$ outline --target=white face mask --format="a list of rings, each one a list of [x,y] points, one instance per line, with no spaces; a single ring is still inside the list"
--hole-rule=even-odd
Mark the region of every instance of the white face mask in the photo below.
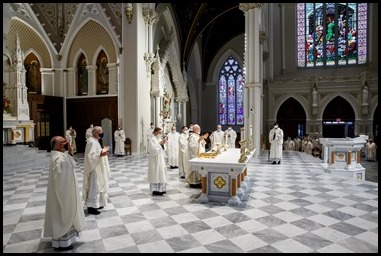
[[[220,132],[221,130],[221,128],[218,128],[217,131]]]
[[[176,131],[177,130],[172,130],[172,133],[175,133]]]
[[[155,126],[151,126],[152,130],[154,127]]]
[[[230,127],[228,128],[229,132],[232,128]]]

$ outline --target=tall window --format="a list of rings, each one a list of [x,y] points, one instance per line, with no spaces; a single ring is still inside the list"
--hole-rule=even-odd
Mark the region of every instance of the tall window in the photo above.
[[[219,74],[218,91],[218,118],[219,124],[224,125],[244,125],[243,104],[243,91],[244,79],[241,67],[240,66],[235,58],[231,56],[229,56],[223,65],[221,69]]]
[[[368,3],[299,3],[297,6],[297,29],[298,67],[334,66],[338,66],[354,64],[365,64],[367,61],[367,33]]]

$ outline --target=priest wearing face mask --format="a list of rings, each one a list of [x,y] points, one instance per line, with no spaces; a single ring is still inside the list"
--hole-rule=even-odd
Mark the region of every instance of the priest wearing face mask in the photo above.
[[[181,179],[185,179],[186,172],[188,168],[189,155],[188,150],[188,145],[189,131],[187,127],[188,126],[183,126],[182,129],[182,131],[179,137],[179,158],[178,156],[179,162],[179,174]]]
[[[148,146],[149,157],[148,170],[147,180],[150,185],[150,190],[152,191],[152,195],[157,195],[161,196],[166,193],[167,171],[165,160],[165,151],[166,137],[162,138],[162,129],[158,127],[154,128],[153,135],[150,140]]]
[[[147,138],[147,154],[149,154],[149,152],[148,148],[150,140],[153,135],[153,132],[155,127],[153,122],[151,122],[146,134]]]
[[[179,154],[179,140],[180,134],[176,131],[176,127],[174,126],[171,127],[171,132],[167,134],[167,147],[168,165],[169,163],[171,169],[175,169],[178,168],[179,162],[179,158],[178,160]]]
[[[222,132],[222,128],[221,125],[217,125],[217,130],[213,132],[211,136],[210,135],[211,143],[211,147],[213,150],[216,146],[226,144],[225,138],[225,134],[223,130]]]
[[[83,190],[82,195],[88,210],[88,213],[96,215],[101,213],[98,210],[103,208],[107,206],[108,188],[108,182],[110,175],[110,170],[108,158],[109,150],[109,146],[101,147],[99,141],[103,136],[103,129],[99,126],[95,126],[92,131],[92,136],[87,141],[84,156],[84,165]]]
[[[278,123],[275,123],[273,128],[270,130],[269,137],[269,142],[271,143],[270,150],[270,159],[273,161],[272,164],[280,164],[281,162],[282,157],[283,141],[283,130],[279,127]]]
[[[121,125],[118,125],[118,128],[114,133],[115,148],[114,152],[115,156],[124,156],[125,153],[124,148],[124,142],[126,138],[125,136],[125,132],[122,130]]]
[[[201,129],[199,125],[195,124],[193,127],[193,132],[189,137],[188,141],[188,145],[189,159],[192,159],[198,156],[199,153],[205,153],[205,146],[206,144],[205,139],[207,135],[205,135],[201,136]],[[189,184],[190,187],[195,188],[201,188],[201,176],[198,171],[199,170],[193,170],[189,167],[186,172],[186,179]]]
[[[227,130],[225,131],[225,135],[226,143],[228,146],[228,148],[236,148],[235,142],[237,137],[237,135],[235,131],[234,131],[230,125],[229,125]]]

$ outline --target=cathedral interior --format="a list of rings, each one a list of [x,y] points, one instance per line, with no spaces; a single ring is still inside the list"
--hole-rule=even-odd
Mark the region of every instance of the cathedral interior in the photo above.
[[[51,137],[63,134],[71,125],[77,133],[78,164],[75,171],[81,176],[86,139],[85,134],[90,124],[102,126],[105,132],[104,143],[114,148],[113,133],[120,124],[131,143],[132,155],[121,159],[109,156],[114,174],[110,194],[111,206],[104,215],[87,217],[87,226],[82,244],[73,252],[154,252],[156,247],[165,252],[378,252],[378,177],[360,182],[331,176],[320,169],[321,159],[286,151],[284,164],[275,168],[267,165],[268,134],[276,121],[283,130],[285,139],[298,137],[352,139],[365,135],[379,146],[378,69],[378,3],[242,3],[236,2],[206,3],[184,2],[168,3],[3,3],[3,146],[4,151],[3,196],[3,252],[50,252],[50,240],[41,237]],[[199,124],[202,132],[213,132],[219,123],[225,131],[229,125],[238,133],[237,141],[252,136],[255,149],[254,161],[247,167],[252,171],[247,180],[247,198],[243,209],[214,204],[202,205],[194,203],[200,192],[186,187],[174,170],[168,171],[172,179],[165,199],[151,199],[143,177],[147,168],[147,145],[146,132],[152,122],[167,133],[174,125],[179,132],[184,125]],[[379,169],[377,163],[368,165],[373,170]]]

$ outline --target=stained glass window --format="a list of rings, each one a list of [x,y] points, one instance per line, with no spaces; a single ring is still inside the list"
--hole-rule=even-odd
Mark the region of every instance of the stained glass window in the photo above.
[[[297,6],[297,35],[298,67],[305,67],[328,66],[338,66],[356,64],[365,64],[367,61],[367,33],[368,3],[299,3]]]
[[[222,66],[219,74],[218,95],[218,120],[219,124],[224,125],[244,125],[243,102],[243,93],[244,79],[241,67],[233,56],[229,56]]]

